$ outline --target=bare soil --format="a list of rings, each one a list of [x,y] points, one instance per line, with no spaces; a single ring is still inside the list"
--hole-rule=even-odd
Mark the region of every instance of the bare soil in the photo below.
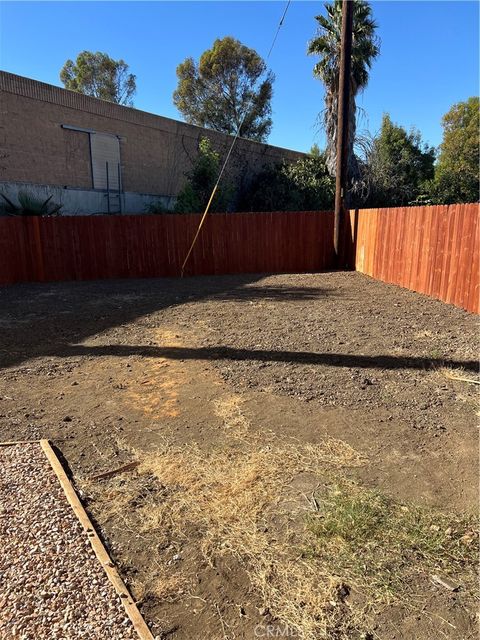
[[[212,452],[226,452],[225,465],[260,451],[271,468],[270,452],[318,450],[327,485],[340,477],[381,492],[399,502],[463,515],[475,513],[478,502],[478,438],[475,385],[453,377],[478,380],[478,326],[476,317],[452,306],[352,273],[335,273],[265,276],[261,275],[23,285],[0,289],[0,440],[48,438],[57,446],[109,548],[153,632],[163,638],[253,638],[283,622],[252,578],[251,557],[231,548],[215,554],[204,551],[212,539],[205,526],[179,510],[175,519],[168,508],[178,497],[178,489],[162,470],[168,460],[169,471],[202,459],[216,464]],[[417,573],[408,586],[412,598],[370,607],[364,622],[351,611],[367,607],[365,601],[347,603],[341,588],[333,605],[340,614],[324,629],[330,638],[476,638],[475,595],[461,585],[454,592],[433,583],[430,575]],[[318,470],[289,463],[284,484],[261,524],[271,545],[288,528],[293,546],[298,543],[303,517],[320,485]],[[143,466],[102,480],[92,476],[121,467],[135,459]],[[335,461],[323,454],[335,450]],[[236,505],[248,489],[235,496]]]

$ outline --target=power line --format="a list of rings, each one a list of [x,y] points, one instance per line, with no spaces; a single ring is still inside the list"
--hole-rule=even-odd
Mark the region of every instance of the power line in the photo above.
[[[245,110],[226,157],[224,161],[213,189],[199,224],[198,228],[182,265],[181,270],[181,277],[183,277],[185,267],[192,252],[210,208],[212,202],[234,147],[239,136],[243,125],[249,110],[249,105],[245,109]],[[283,25],[291,0],[288,0],[284,11],[275,33],[271,46],[266,57],[267,63],[269,59],[278,37],[280,30]]]
[[[270,57],[270,55],[274,47],[279,33],[282,26],[291,2],[291,0],[288,0],[283,14],[278,26],[273,40],[269,51],[267,55],[266,60],[268,61]]]

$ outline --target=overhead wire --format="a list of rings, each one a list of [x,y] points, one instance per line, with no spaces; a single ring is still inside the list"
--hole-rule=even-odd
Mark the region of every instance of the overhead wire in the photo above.
[[[249,111],[250,104],[248,104],[246,108],[224,161],[204,211],[198,227],[189,249],[181,267],[181,277],[183,277],[185,268],[198,238],[208,213],[222,177],[231,155],[234,147],[240,135],[241,130]],[[268,62],[278,37],[280,30],[283,25],[291,0],[287,0],[286,6],[280,21],[278,25],[272,42],[265,61]]]

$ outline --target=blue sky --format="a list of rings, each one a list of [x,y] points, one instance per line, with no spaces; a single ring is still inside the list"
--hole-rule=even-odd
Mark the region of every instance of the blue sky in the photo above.
[[[172,102],[172,93],[176,86],[175,66],[188,56],[198,57],[218,37],[232,35],[265,56],[285,6],[285,2],[221,1],[178,2],[1,2],[0,7],[0,67],[5,70],[61,86],[58,75],[63,63],[83,49],[104,51],[115,58],[123,57],[137,76],[136,108],[181,119]],[[406,127],[416,126],[429,144],[439,145],[442,134],[440,119],[452,104],[478,94],[479,66],[478,46],[479,32],[479,3],[466,1],[384,1],[371,3],[382,43],[381,53],[372,70],[368,87],[358,100],[362,113],[358,129],[378,130],[383,112],[389,112],[393,120]],[[270,60],[270,66],[276,77],[272,107],[274,124],[269,143],[300,150],[308,150],[314,141],[323,147],[324,139],[317,122],[317,115],[323,106],[323,87],[312,75],[313,58],[306,55],[307,42],[315,33],[314,16],[323,10],[323,2],[293,0]]]

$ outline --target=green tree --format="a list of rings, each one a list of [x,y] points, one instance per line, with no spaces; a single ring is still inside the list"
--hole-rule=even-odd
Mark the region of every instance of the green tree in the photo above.
[[[122,60],[114,60],[105,53],[84,51],[79,53],[75,61],[67,60],[60,73],[60,78],[66,89],[70,90],[111,102],[127,106],[133,106],[133,97],[136,91],[136,76],[130,73],[128,65]]]
[[[272,127],[271,112],[272,89],[274,77],[269,71],[264,80],[258,83],[266,71],[265,61],[253,50],[231,37],[215,40],[212,48],[204,52],[197,64],[192,57],[188,58],[177,67],[178,86],[173,95],[173,102],[189,123],[209,128],[229,134],[235,134],[241,125],[240,136],[265,142]]]
[[[467,101],[455,104],[442,119],[444,131],[438,162],[435,172],[434,191],[434,197],[438,202],[447,203],[477,202],[479,198],[479,166],[480,132],[479,97],[471,97]]]
[[[404,128],[393,123],[389,115],[384,114],[380,133],[374,138],[366,158],[366,165],[365,169],[370,187],[370,194],[366,203],[371,206],[400,206],[409,204],[416,200],[428,191],[428,185],[434,174],[435,150],[422,142],[420,133],[413,128],[409,133]]]
[[[316,37],[308,44],[308,54],[321,57],[314,67],[314,75],[322,81],[325,87],[325,97],[324,124],[327,140],[326,156],[328,169],[331,175],[335,175],[336,164],[337,122],[341,41],[342,0],[336,0],[325,4],[326,15],[319,15],[314,18],[318,24]],[[354,4],[353,13],[353,32],[350,89],[348,168],[349,179],[355,179],[358,175],[358,166],[354,153],[354,147],[356,124],[356,95],[367,86],[371,65],[380,52],[379,40],[375,33],[377,26],[372,16],[372,11],[369,3],[363,0],[352,0]]]
[[[241,209],[252,211],[276,211],[329,210],[333,207],[335,188],[334,180],[328,173],[324,154],[318,153],[320,155],[303,158],[294,163],[282,163],[266,167],[255,176],[241,204]]]
[[[178,213],[194,213],[203,212],[207,204],[219,174],[220,155],[212,147],[209,138],[202,138],[199,143],[199,154],[191,170],[186,174],[187,182],[178,195],[174,210]],[[232,194],[231,186],[223,179],[210,206],[210,212],[227,211]]]

